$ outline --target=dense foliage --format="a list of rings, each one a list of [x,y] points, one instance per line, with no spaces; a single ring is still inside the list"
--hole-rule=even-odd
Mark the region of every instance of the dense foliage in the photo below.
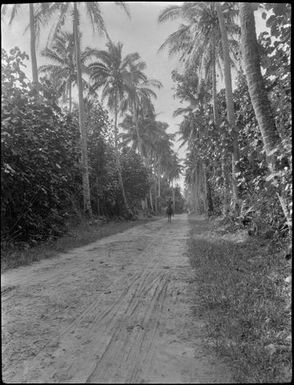
[[[187,195],[191,211],[211,213],[208,202],[212,200],[213,214],[227,213],[224,204],[231,204],[230,214],[241,223],[251,223],[251,232],[268,231],[280,235],[285,235],[287,229],[285,211],[279,197],[284,197],[284,206],[292,216],[292,188],[291,119],[290,48],[290,9],[288,4],[272,4],[259,5],[258,7],[270,31],[262,32],[258,37],[263,78],[270,102],[280,143],[275,147],[274,154],[277,160],[274,172],[270,170],[264,146],[264,140],[257,121],[248,89],[246,78],[239,60],[236,84],[233,94],[234,110],[238,139],[239,159],[237,163],[238,205],[237,212],[232,209],[233,197],[232,184],[231,155],[233,151],[233,137],[231,128],[227,121],[227,105],[224,88],[218,91],[214,100],[212,78],[204,77],[196,61],[185,66],[183,73],[174,71],[172,77],[176,85],[174,94],[181,102],[188,103],[188,107],[178,109],[175,114],[184,116],[179,131],[182,141],[188,144],[188,151],[186,163],[186,173]],[[173,46],[180,52],[184,52],[186,47],[173,42]],[[183,5],[183,11],[193,13],[193,8],[185,10]],[[238,36],[232,34],[231,39],[238,40]],[[198,28],[197,22],[191,21],[196,29]]]
[[[67,218],[74,212],[79,212],[82,204],[82,187],[80,167],[80,137],[77,121],[77,113],[74,109],[72,114],[65,113],[58,107],[50,89],[50,82],[41,82],[41,98],[37,104],[34,98],[31,85],[23,71],[24,61],[28,57],[16,47],[8,54],[2,49],[2,124],[1,147],[2,152],[1,163],[1,221],[3,238],[18,241],[29,241],[33,243],[50,235],[57,235],[63,232]],[[109,132],[109,125],[108,115],[97,102],[89,102],[86,109],[86,121],[88,132],[88,148],[93,212],[98,215],[115,216],[124,214],[115,161],[114,149]],[[139,156],[125,147],[121,156],[122,172],[127,194],[133,209],[138,208],[149,189],[148,173]]]
[[[78,158],[79,160],[78,139],[79,135],[75,121],[69,116],[64,115],[58,107],[53,105],[44,97],[41,103],[36,103],[31,94],[30,84],[21,69],[25,55],[16,48],[8,54],[2,49],[2,92],[1,183],[2,195],[1,208],[2,230],[4,234],[19,240],[35,240],[45,237],[49,234],[59,234],[64,224],[63,217],[68,214],[72,192],[78,188],[79,181]]]

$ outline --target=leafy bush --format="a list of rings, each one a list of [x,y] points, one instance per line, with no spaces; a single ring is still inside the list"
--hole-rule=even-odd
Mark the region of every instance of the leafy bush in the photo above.
[[[35,103],[30,85],[21,69],[22,61],[26,56],[16,48],[10,51],[9,57],[3,49],[2,54],[2,81],[3,91],[2,95],[1,174],[1,192],[2,196],[1,207],[1,218],[2,236],[24,241],[30,240],[31,242],[48,237],[49,234],[57,235],[63,231],[64,221],[69,209],[72,192],[79,188],[80,179],[79,174],[79,152],[78,145],[79,135],[76,123],[72,118],[63,114],[58,107],[51,104],[43,97],[39,103]]]
[[[73,212],[73,205],[77,206],[75,211],[79,211],[82,204],[82,186],[80,164],[80,135],[77,122],[77,110],[70,114],[63,113],[57,104],[49,82],[45,79],[41,80],[40,99],[36,101],[31,85],[22,70],[23,62],[28,57],[16,47],[7,54],[3,49],[2,54],[2,124],[1,147],[2,152],[1,163],[1,219],[2,239],[19,242],[29,242],[33,244],[52,235],[60,235],[65,229],[66,218]],[[108,115],[98,102],[90,104],[85,100],[86,120],[88,135],[88,151],[92,205],[97,215],[118,216],[123,214],[123,204],[116,165],[113,145],[109,139],[109,125]],[[148,173],[139,156],[132,151],[125,149],[121,152],[122,173],[127,196],[132,208],[136,207],[140,199],[144,198],[149,188]]]

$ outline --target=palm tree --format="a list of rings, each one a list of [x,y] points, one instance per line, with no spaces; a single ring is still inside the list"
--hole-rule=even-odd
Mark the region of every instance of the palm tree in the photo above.
[[[29,18],[30,40],[31,61],[32,69],[32,75],[33,83],[36,93],[36,98],[38,99],[39,88],[38,73],[37,61],[36,54],[36,41],[39,31],[39,24],[40,26],[39,20],[36,16],[38,9],[36,10],[36,4],[30,3],[28,4],[29,10]],[[9,25],[11,25],[17,14],[20,8],[24,4],[13,4],[12,7],[10,16]],[[2,9],[2,14],[5,15],[8,10],[8,6],[3,4]]]
[[[119,42],[116,44],[110,41],[106,44],[107,50],[89,50],[90,55],[98,60],[89,64],[90,76],[91,82],[92,80],[94,91],[102,87],[102,101],[107,100],[108,108],[114,113],[115,123],[114,129],[115,137],[115,147],[118,147],[118,127],[117,122],[120,111],[120,106],[127,94],[128,89],[129,69],[133,63],[139,60],[139,54],[135,53],[129,54],[124,57],[122,55],[123,44]]]
[[[39,67],[39,72],[41,73],[48,74],[52,80],[57,85],[59,93],[63,93],[64,97],[68,94],[69,108],[70,113],[72,109],[72,87],[75,82],[77,85],[77,72],[74,57],[75,55],[74,35],[67,32],[60,32],[55,38],[51,48],[47,47],[41,51],[41,55],[49,59],[54,64],[47,64]],[[89,51],[86,50],[81,53],[82,72],[88,72],[88,68],[85,64],[86,59],[89,57]],[[83,87],[85,88],[88,86],[86,81],[83,79]]]
[[[128,110],[132,113],[135,124],[137,134],[138,142],[138,146],[139,152],[143,159],[145,165],[147,166],[147,158],[144,157],[142,150],[142,139],[140,136],[138,123],[139,117],[140,112],[146,114],[152,112],[152,106],[151,99],[152,97],[156,98],[157,97],[156,93],[152,89],[152,87],[159,88],[163,85],[157,80],[153,79],[148,79],[143,71],[146,67],[145,62],[141,61],[131,64],[130,69],[128,83],[128,90],[127,95],[122,104],[122,111],[126,111]],[[145,198],[145,205],[142,201],[142,207],[147,209],[147,197]]]
[[[242,55],[244,66],[250,97],[262,137],[270,171],[275,174],[279,171],[277,165],[277,150],[280,144],[280,138],[275,123],[271,107],[265,87],[264,81],[261,72],[259,50],[256,34],[255,22],[252,4],[248,3],[240,3],[239,8],[240,6],[241,37]],[[292,219],[291,214],[284,192],[278,187],[277,192],[283,212],[291,233],[292,227]]]
[[[141,154],[149,171],[150,179],[154,181],[155,201],[155,211],[158,211],[157,199],[160,197],[160,181],[161,175],[166,169],[166,160],[170,154],[170,151],[175,134],[169,134],[165,131],[168,127],[167,123],[156,120],[156,116],[152,114],[146,117],[142,110],[139,111],[137,126],[133,115],[127,114],[120,126],[125,132],[121,133],[120,135],[125,145],[130,145],[135,150],[141,150]],[[153,210],[152,195],[152,184],[149,193],[150,206]],[[140,140],[139,143],[138,136]]]
[[[232,176],[233,198],[233,208],[234,212],[237,212],[238,190],[237,186],[236,175],[237,170],[236,168],[236,164],[239,160],[238,138],[236,130],[234,111],[234,106],[232,89],[231,70],[228,39],[226,26],[224,16],[220,4],[216,2],[216,7],[220,28],[221,32],[222,46],[224,58],[224,65],[225,83],[226,97],[227,111],[228,121],[232,131],[233,141],[232,164]]]
[[[119,107],[127,92],[127,83],[129,72],[128,68],[139,59],[139,53],[134,53],[130,54],[123,58],[122,53],[122,43],[113,44],[110,40],[107,44],[107,50],[92,50],[91,55],[96,57],[99,60],[89,64],[90,78],[92,80],[94,89],[102,88],[102,101],[106,99],[109,108],[114,114],[114,128],[115,144],[118,173],[125,206],[127,210],[129,210],[122,179],[118,148],[118,121]]]
[[[159,16],[159,22],[164,22],[171,19],[180,18],[184,19],[189,24],[181,25],[177,31],[169,36],[159,49],[170,46],[169,54],[181,53],[180,60],[184,61],[186,65],[186,71],[192,67],[196,68],[200,76],[205,78],[206,82],[210,77],[210,83],[212,86],[212,92],[215,127],[219,128],[219,117],[217,105],[216,82],[216,64],[222,73],[220,63],[226,53],[225,58],[228,59],[227,51],[224,52],[223,44],[218,43],[217,37],[221,32],[221,27],[215,3],[193,2],[184,2],[183,6],[169,6]],[[234,24],[233,19],[236,13],[230,8],[230,12],[226,12],[226,20],[231,33],[237,33],[240,29]],[[232,38],[229,42],[229,47],[234,58],[236,58],[237,48],[237,42]],[[234,148],[234,153],[232,161],[232,167],[233,175],[235,175],[235,162],[236,152]],[[235,195],[238,191],[234,189]],[[232,62],[229,55],[230,64]],[[224,163],[224,158],[221,162]],[[226,196],[223,200],[226,201]]]
[[[168,178],[172,185],[172,191],[173,211],[175,214],[175,197],[174,180],[178,178],[179,178],[180,175],[182,170],[182,166],[180,165],[178,157],[176,153],[172,153],[169,159],[168,160]]]
[[[92,214],[90,195],[89,175],[87,151],[87,132],[84,123],[83,89],[81,70],[80,35],[79,26],[81,13],[78,8],[82,3],[86,9],[87,16],[89,17],[94,31],[96,30],[101,33],[102,32],[109,40],[109,37],[105,26],[100,7],[98,2],[87,2],[83,3],[69,2],[64,2],[60,3],[47,3],[37,16],[41,18],[45,24],[47,22],[57,13],[59,13],[59,17],[55,18],[56,22],[53,29],[55,37],[64,24],[67,15],[70,15],[72,19],[74,39],[75,43],[75,50],[77,73],[78,94],[79,106],[79,126],[81,134],[82,164],[83,191],[84,205],[84,211],[91,216]],[[116,2],[128,13],[128,10],[123,2]]]
[[[122,110],[124,111],[128,110],[132,113],[133,117],[138,138],[138,148],[140,155],[144,158],[142,152],[142,141],[139,133],[139,129],[138,122],[140,113],[148,115],[148,114],[152,113],[153,106],[151,102],[151,98],[157,98],[156,93],[151,89],[154,88],[160,89],[162,86],[161,82],[155,79],[148,79],[143,71],[146,67],[146,63],[142,61],[134,63],[131,64],[128,80],[128,90],[127,95],[122,105]]]

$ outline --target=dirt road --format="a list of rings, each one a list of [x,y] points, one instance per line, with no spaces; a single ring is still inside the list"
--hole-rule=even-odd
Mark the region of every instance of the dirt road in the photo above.
[[[12,270],[2,274],[2,378],[7,383],[149,383],[195,383],[232,382],[227,369],[204,350],[201,344],[201,322],[192,315],[193,298],[191,290],[193,271],[185,254],[189,227],[187,215],[178,215],[168,224],[166,218],[135,227],[122,233],[111,236],[61,255],[55,258]]]

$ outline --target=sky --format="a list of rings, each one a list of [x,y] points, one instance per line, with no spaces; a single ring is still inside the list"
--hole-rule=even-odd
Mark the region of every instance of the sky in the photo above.
[[[175,99],[173,89],[175,85],[171,79],[171,72],[176,69],[180,70],[181,66],[176,57],[168,57],[167,51],[157,52],[160,46],[170,34],[178,28],[179,21],[171,21],[161,24],[157,22],[159,13],[170,4],[182,5],[182,2],[126,2],[131,15],[130,20],[123,9],[112,2],[100,2],[102,13],[108,33],[113,41],[123,43],[123,55],[134,52],[138,52],[147,65],[146,72],[147,76],[161,81],[163,87],[156,91],[158,98],[154,102],[158,120],[167,122],[169,125],[168,132],[172,133],[177,132],[181,117],[173,118],[173,112],[181,106],[179,100]],[[16,46],[30,55],[30,38],[29,31],[25,32],[29,19],[29,5],[23,3],[12,25],[7,25],[7,18],[1,21],[2,48],[8,50]],[[97,33],[94,34],[89,20],[84,16],[81,20],[80,29],[82,33],[82,49],[88,46],[92,48],[104,49],[106,40]],[[37,48],[37,54],[38,66],[46,63],[46,59],[40,57],[40,52],[45,46],[48,40],[50,26],[42,28]],[[179,148],[181,143],[176,142],[174,148],[180,159],[185,158],[186,147]],[[28,77],[31,78],[31,67],[28,61],[26,72]],[[65,26],[66,30],[71,30],[70,18]],[[261,18],[257,24],[257,29],[263,28]],[[182,188],[184,184],[184,176],[178,181]]]

